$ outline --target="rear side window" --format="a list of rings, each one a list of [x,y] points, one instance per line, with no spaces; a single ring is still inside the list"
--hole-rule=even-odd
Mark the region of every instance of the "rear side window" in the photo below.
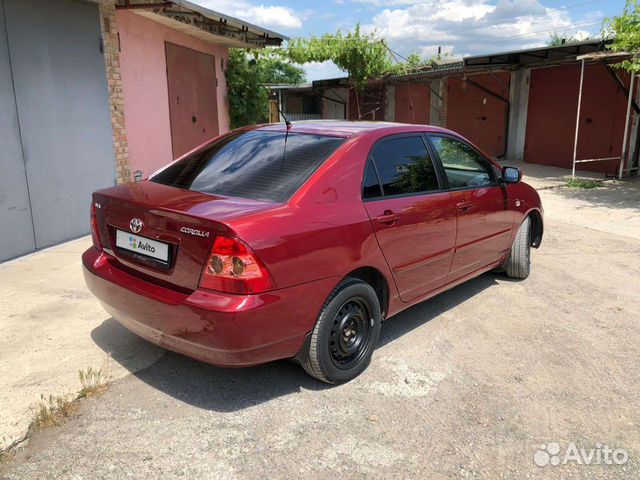
[[[256,131],[248,131],[235,134],[221,139],[206,149],[171,165],[152,177],[151,181],[179,188],[183,188],[210,194],[279,202],[286,201],[327,158],[345,141],[341,138],[308,134]]]
[[[434,166],[424,142],[420,136],[403,136],[378,142],[372,149],[371,156],[379,175],[383,190],[385,196],[426,192],[439,190],[438,180]]]
[[[381,197],[382,193],[379,180],[372,161],[368,161],[364,176],[363,187],[363,198],[372,198]]]

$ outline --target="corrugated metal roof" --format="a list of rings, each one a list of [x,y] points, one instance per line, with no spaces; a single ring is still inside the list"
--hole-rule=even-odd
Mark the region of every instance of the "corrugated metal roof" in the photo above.
[[[559,45],[517,50],[467,57],[463,59],[465,68],[474,67],[493,67],[536,64],[564,60],[574,60],[576,56],[597,52],[605,51],[607,43],[611,41],[597,40],[586,40],[588,41],[575,42]]]
[[[438,64],[403,74],[392,75],[388,78],[392,81],[397,81],[409,79],[413,79],[435,77],[458,73],[463,73],[463,60]]]

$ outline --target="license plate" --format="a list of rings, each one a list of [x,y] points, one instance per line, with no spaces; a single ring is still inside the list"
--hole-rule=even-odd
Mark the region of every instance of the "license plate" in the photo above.
[[[167,263],[169,259],[169,247],[167,244],[128,232],[117,230],[116,233],[116,246],[125,250],[133,252],[141,255],[150,257]]]

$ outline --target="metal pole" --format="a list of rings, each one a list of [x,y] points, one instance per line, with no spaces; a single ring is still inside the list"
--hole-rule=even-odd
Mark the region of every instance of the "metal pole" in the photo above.
[[[577,150],[579,131],[580,119],[581,105],[583,89],[584,72],[585,64],[585,60],[583,57],[581,64],[580,84],[579,89],[578,104],[577,109],[576,124],[574,144],[573,160],[572,165],[572,178],[575,178],[576,163],[577,157]]]
[[[630,115],[631,107],[634,95],[634,87],[635,73],[631,74],[626,116],[623,143],[621,157],[620,161],[618,174],[618,178],[622,178],[624,169],[624,164],[626,159],[627,153],[627,140],[629,127]]]

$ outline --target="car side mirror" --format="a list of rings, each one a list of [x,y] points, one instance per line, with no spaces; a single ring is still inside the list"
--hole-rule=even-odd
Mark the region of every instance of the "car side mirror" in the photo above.
[[[507,184],[517,183],[521,181],[522,174],[518,168],[514,167],[504,166],[502,170],[501,182]]]

